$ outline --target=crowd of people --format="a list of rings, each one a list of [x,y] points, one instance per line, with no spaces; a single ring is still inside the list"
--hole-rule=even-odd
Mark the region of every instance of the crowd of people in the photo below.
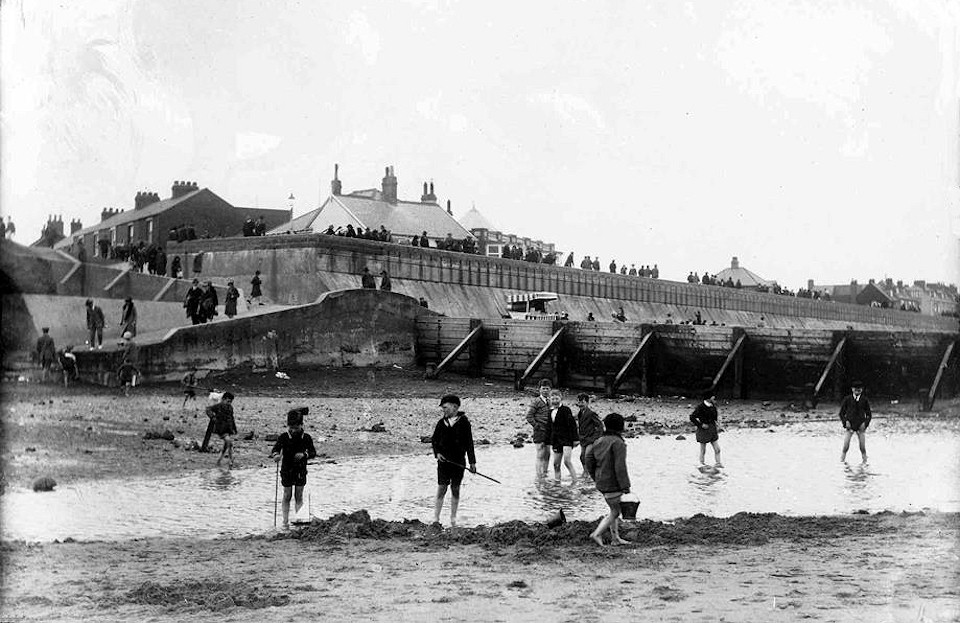
[[[245,237],[258,236],[262,236],[266,235],[267,227],[263,216],[259,216],[256,221],[249,217],[244,222],[242,226],[242,235]]]

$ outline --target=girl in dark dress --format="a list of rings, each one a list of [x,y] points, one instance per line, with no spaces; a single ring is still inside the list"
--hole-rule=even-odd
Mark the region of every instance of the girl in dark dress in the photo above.
[[[696,434],[696,439],[700,446],[699,464],[705,464],[706,443],[710,443],[713,447],[716,467],[722,467],[720,447],[718,441],[718,431],[717,427],[718,413],[715,403],[715,397],[714,392],[708,391],[703,393],[703,400],[690,415],[690,421],[697,427]]]

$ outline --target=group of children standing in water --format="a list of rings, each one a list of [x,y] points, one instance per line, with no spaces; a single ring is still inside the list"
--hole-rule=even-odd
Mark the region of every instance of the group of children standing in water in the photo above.
[[[623,435],[626,419],[619,413],[610,413],[602,419],[590,406],[590,395],[582,393],[577,396],[578,414],[574,416],[571,409],[563,404],[561,391],[554,389],[548,379],[540,382],[538,395],[528,409],[526,420],[533,428],[533,442],[536,448],[536,474],[539,479],[547,476],[552,453],[554,475],[559,480],[564,466],[574,480],[577,475],[572,462],[572,450],[578,443],[581,448],[580,457],[583,473],[588,474],[608,505],[609,511],[589,537],[604,546],[604,533],[609,532],[611,544],[629,543],[620,537],[621,498],[630,492],[631,485],[626,462],[627,447]],[[442,397],[439,405],[443,415],[437,422],[431,440],[434,457],[437,461],[437,487],[433,519],[438,524],[447,491],[451,491],[450,524],[456,526],[461,484],[466,471],[476,474],[476,458],[471,423],[461,409],[460,397],[449,394]],[[296,499],[298,511],[302,503],[302,493],[306,482],[307,460],[317,455],[312,440],[303,430],[303,419],[307,408],[293,409],[287,415],[287,431],[279,436],[270,456],[279,463],[278,474],[283,486],[283,526],[287,526],[291,497]],[[845,431],[841,460],[845,459],[853,434],[857,434],[862,456],[866,462],[865,431],[871,420],[870,406],[863,394],[863,383],[856,381],[852,384],[853,393],[841,402],[840,419]],[[688,418],[696,427],[700,464],[705,465],[706,445],[711,444],[714,452],[715,468],[722,468],[718,429],[718,415],[714,391],[703,392],[701,401]],[[232,435],[237,434],[232,415],[232,395],[225,392],[220,404],[207,408],[212,428],[224,441],[221,460],[226,453],[232,465]]]

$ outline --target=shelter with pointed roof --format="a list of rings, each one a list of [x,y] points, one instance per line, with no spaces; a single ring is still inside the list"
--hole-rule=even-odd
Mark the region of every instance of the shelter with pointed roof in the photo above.
[[[537,240],[509,233],[504,233],[474,206],[458,219],[462,226],[472,233],[480,242],[480,254],[494,257],[502,257],[505,247],[517,246],[522,252],[533,247],[545,255],[549,254],[560,255],[554,243]]]
[[[716,276],[718,282],[723,283],[729,280],[735,284],[739,281],[743,288],[756,288],[771,287],[775,285],[775,281],[765,279],[753,272],[741,266],[737,256],[733,256],[730,267],[719,271]]]
[[[419,202],[397,199],[398,181],[392,166],[386,167],[381,188],[364,189],[346,194],[341,193],[342,183],[338,176],[338,165],[335,165],[334,179],[331,183],[331,194],[319,207],[278,226],[266,233],[274,234],[311,231],[320,234],[332,226],[336,230],[351,225],[355,229],[369,228],[376,231],[382,226],[391,231],[396,240],[421,235],[424,230],[431,241],[444,240],[449,233],[454,239],[463,239],[471,236],[470,232],[454,219],[449,209],[445,210],[438,204],[432,183],[424,182],[424,192]]]
[[[137,192],[132,210],[102,209],[99,224],[74,231],[55,244],[53,248],[77,254],[82,246],[86,258],[107,257],[111,248],[137,245],[141,242],[148,246],[152,244],[164,248],[170,240],[176,240],[169,232],[185,226],[191,226],[198,236],[237,236],[241,234],[244,220],[262,217],[267,227],[272,227],[290,218],[290,210],[235,207],[207,188],[199,188],[196,182],[174,181],[171,190],[171,197],[161,200],[157,193],[146,191]]]

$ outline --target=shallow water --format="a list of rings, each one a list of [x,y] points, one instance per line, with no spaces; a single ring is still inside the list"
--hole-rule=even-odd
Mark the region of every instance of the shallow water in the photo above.
[[[855,436],[846,465],[838,460],[842,436],[836,423],[821,422],[785,425],[770,429],[737,429],[721,433],[724,468],[713,474],[697,470],[698,447],[691,433],[686,440],[645,436],[628,439],[628,465],[634,491],[642,498],[638,517],[665,520],[700,513],[725,517],[741,511],[776,512],[787,515],[845,514],[858,510],[960,510],[960,432],[956,424],[922,424],[875,420],[868,434],[869,463],[861,464]],[[60,486],[49,494],[15,489],[2,496],[2,538],[7,540],[48,541],[70,537],[79,540],[120,540],[156,536],[210,537],[248,535],[273,527],[275,468],[271,462],[267,467],[226,470],[215,468],[176,478],[99,481]],[[560,482],[551,477],[539,482],[534,476],[533,447],[481,446],[477,449],[478,470],[501,481],[500,485],[466,473],[459,516],[461,525],[489,524],[516,519],[540,521],[562,508],[569,519],[595,519],[603,514],[607,506],[588,480],[571,480],[565,469]],[[436,465],[426,445],[424,455],[346,459],[310,467],[303,511],[324,518],[339,512],[366,508],[374,518],[432,520]],[[442,520],[448,520],[449,493]],[[712,463],[712,448],[707,447],[707,462]],[[573,461],[579,474],[578,448]]]

